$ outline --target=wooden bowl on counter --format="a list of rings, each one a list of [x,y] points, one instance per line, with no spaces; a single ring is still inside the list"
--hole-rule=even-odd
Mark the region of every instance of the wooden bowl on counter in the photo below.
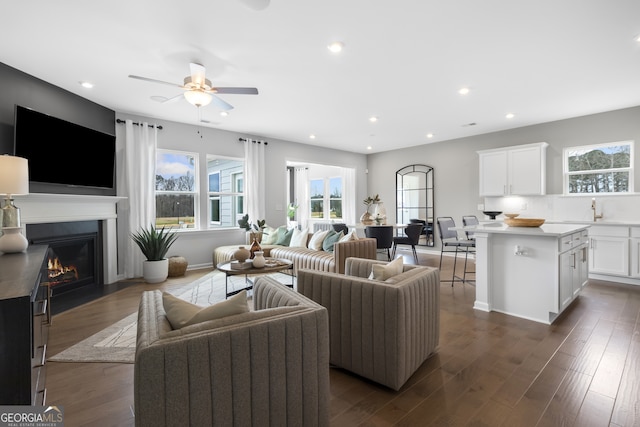
[[[504,221],[505,224],[512,227],[538,227],[542,225],[545,221],[545,219],[533,218],[517,218],[506,218]]]
[[[519,213],[504,213],[504,216],[508,218],[514,218],[519,216]]]

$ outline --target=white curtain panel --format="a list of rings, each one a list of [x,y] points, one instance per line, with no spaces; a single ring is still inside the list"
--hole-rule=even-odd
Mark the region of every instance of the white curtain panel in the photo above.
[[[127,226],[122,228],[127,231],[127,237],[122,245],[123,252],[124,274],[126,278],[142,277],[142,265],[145,257],[129,235],[138,231],[142,228],[146,228],[155,223],[155,199],[154,195],[157,140],[157,127],[150,127],[146,122],[135,126],[131,120],[126,120],[125,127],[125,158],[124,185],[118,185],[119,195],[127,197],[126,203],[120,203],[123,209],[119,210],[119,220],[125,219]]]
[[[294,171],[294,175],[295,195],[296,199],[295,203],[299,206],[296,215],[298,223],[302,229],[309,227],[310,209],[309,184],[309,176],[307,167],[297,167]]]
[[[355,175],[355,169],[351,168],[342,168],[343,191],[344,191],[342,198],[342,210],[344,223],[349,224],[355,224],[359,222],[359,216],[356,220],[355,186],[356,188]]]
[[[245,143],[245,169],[244,173],[245,181],[245,186],[244,190],[246,205],[246,213],[249,214],[249,222],[254,223],[265,218],[266,212],[265,193],[266,189],[265,180],[265,144],[263,143],[246,138]]]

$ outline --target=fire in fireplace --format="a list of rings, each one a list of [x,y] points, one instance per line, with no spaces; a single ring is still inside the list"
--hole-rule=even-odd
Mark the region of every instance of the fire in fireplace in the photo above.
[[[49,256],[48,261],[48,281],[50,286],[54,286],[75,281],[79,279],[79,275],[77,267],[74,265],[63,265],[63,264],[58,257],[53,257]]]

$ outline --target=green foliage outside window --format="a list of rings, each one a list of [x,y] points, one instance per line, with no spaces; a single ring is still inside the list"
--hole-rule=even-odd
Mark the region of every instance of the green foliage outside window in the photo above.
[[[565,174],[567,178],[567,193],[572,194],[611,193],[627,193],[632,191],[632,175],[633,167],[631,142],[606,144],[596,146],[578,147],[570,148],[565,150]]]

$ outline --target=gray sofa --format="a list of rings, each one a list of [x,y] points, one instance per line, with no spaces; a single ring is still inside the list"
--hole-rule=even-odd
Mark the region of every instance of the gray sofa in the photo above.
[[[327,426],[329,422],[329,355],[327,310],[316,303],[267,277],[261,277],[256,280],[253,297],[253,311],[172,330],[166,318],[160,291],[145,291],[140,301],[134,374],[135,421],[137,426],[244,426],[259,425],[282,426]]]
[[[274,245],[263,245],[262,248],[266,257],[271,257],[287,259],[293,261],[293,268],[296,275],[299,270],[305,268],[321,271],[343,273],[345,266],[345,260],[349,257],[354,257],[372,259],[376,259],[376,240],[369,238],[359,238],[361,239],[335,243],[333,252],[317,251],[311,249],[300,247],[293,247]],[[213,255],[213,263],[214,267],[223,262],[233,260],[233,253],[241,246],[249,247],[251,245],[232,245],[228,246],[222,246],[215,249]],[[308,237],[308,241],[311,237],[311,232]]]
[[[439,341],[440,313],[440,293],[439,270],[435,268],[404,265],[404,272],[387,282],[367,279],[374,263],[387,264],[381,261],[348,258],[344,275],[303,269],[298,272],[297,288],[299,292],[327,308],[329,313],[330,343],[330,360],[332,364],[398,391],[411,376],[436,349]]]

